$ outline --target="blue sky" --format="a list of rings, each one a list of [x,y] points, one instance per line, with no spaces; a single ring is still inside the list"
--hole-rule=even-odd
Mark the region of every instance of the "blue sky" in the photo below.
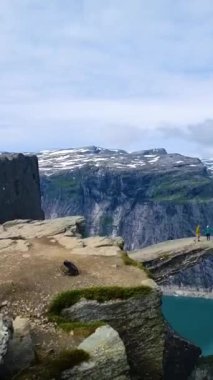
[[[176,151],[186,154],[205,156],[213,155],[213,0],[42,0],[1,0],[0,17],[0,150],[23,151],[33,151],[89,145],[124,148],[129,151],[159,146],[166,147],[169,152]]]

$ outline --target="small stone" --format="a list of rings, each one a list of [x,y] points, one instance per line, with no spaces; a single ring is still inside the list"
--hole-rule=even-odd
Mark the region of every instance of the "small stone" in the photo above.
[[[23,254],[22,257],[25,258],[29,258],[31,256],[28,254]]]
[[[2,308],[8,306],[9,306],[9,302],[6,300],[2,302],[0,307]]]
[[[159,288],[156,282],[153,280],[149,278],[146,279],[141,282],[141,283],[142,286],[146,286],[154,289],[159,289]]]
[[[54,352],[55,352],[53,348],[47,350],[47,354],[50,355],[54,354]]]

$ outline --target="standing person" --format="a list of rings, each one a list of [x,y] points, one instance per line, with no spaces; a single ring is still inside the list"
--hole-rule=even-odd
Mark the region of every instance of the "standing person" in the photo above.
[[[209,225],[207,225],[205,230],[205,234],[208,242],[210,239],[211,233],[211,229]]]
[[[196,229],[196,233],[197,241],[200,242],[201,230],[200,225],[197,225]]]

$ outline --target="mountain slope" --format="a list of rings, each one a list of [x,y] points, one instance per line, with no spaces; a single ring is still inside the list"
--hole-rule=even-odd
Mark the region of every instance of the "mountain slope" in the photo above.
[[[128,249],[134,249],[169,239],[190,236],[194,231],[195,225],[199,223],[204,226],[213,222],[213,179],[205,166],[199,159],[187,157],[177,154],[167,154],[164,149],[159,149],[130,153],[120,150],[111,150],[94,147],[88,147],[79,149],[70,149],[58,151],[46,151],[38,154],[40,169],[43,207],[47,218],[69,215],[82,215],[86,217],[88,234],[113,235],[119,235],[123,237]]]

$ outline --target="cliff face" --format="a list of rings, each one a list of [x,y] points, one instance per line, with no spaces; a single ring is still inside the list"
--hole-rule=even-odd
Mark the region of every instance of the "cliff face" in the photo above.
[[[213,290],[213,242],[211,241],[207,242],[203,237],[200,243],[196,243],[191,239],[182,239],[159,244],[131,254],[135,259],[143,262],[146,267],[150,270],[154,278],[164,291],[168,293],[180,292],[194,294],[206,295]]]
[[[40,184],[38,168],[38,164],[36,156],[25,156],[22,154],[2,154],[0,157],[0,223],[10,220],[17,219],[43,219],[44,216],[41,208],[40,193]]]
[[[193,292],[191,291],[205,293],[212,292],[213,288],[213,255],[212,257],[213,249],[212,251],[197,258],[194,262],[189,265],[185,261],[185,264],[181,264],[180,270],[174,273],[167,278],[162,280],[162,284],[165,288],[172,289],[178,289]],[[190,256],[186,261],[190,261]]]
[[[203,163],[198,159],[186,157],[176,154],[168,154],[163,150],[137,152],[129,154],[123,151],[111,151],[104,149],[92,147],[86,149],[46,152],[38,155],[41,176],[42,198],[43,208],[47,218],[70,215],[83,215],[87,222],[87,231],[89,235],[106,235],[123,236],[127,249],[135,249],[166,240],[189,236],[193,234],[195,226],[199,222],[203,227],[207,224],[212,224],[213,206],[213,180]]]

